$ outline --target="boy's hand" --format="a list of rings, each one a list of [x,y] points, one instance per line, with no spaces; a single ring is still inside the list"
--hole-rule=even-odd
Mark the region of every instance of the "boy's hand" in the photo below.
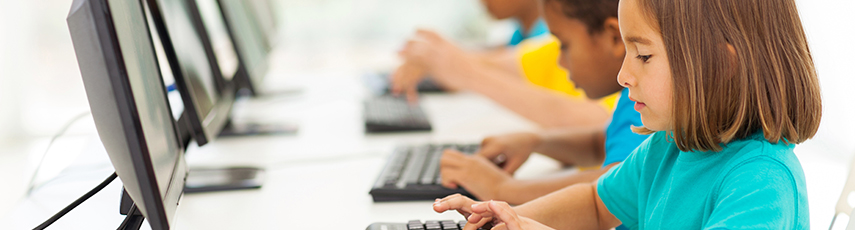
[[[445,150],[440,162],[440,168],[441,182],[443,186],[456,189],[459,185],[465,188],[476,197],[483,200],[499,198],[498,195],[499,191],[507,189],[509,182],[513,180],[511,176],[497,168],[494,163],[483,157],[466,155],[456,150]]]
[[[454,90],[455,89],[467,88],[463,86],[471,83],[469,71],[476,62],[465,52],[452,43],[433,31],[420,29],[416,33],[406,44],[404,48],[399,52],[399,56],[403,58],[404,64],[393,73],[392,78],[393,92],[398,93],[406,93],[410,97],[416,94],[409,92],[415,90],[416,86],[426,74],[430,74],[441,86]]]
[[[481,149],[476,155],[482,156],[502,165],[502,169],[509,174],[513,174],[529,157],[536,146],[540,144],[541,140],[537,134],[526,132],[516,133],[488,137],[483,140],[481,145]]]
[[[391,88],[391,92],[395,95],[405,94],[409,102],[414,103],[418,100],[418,91],[417,87],[419,83],[426,75],[424,67],[414,61],[406,60],[403,64],[396,69],[390,77]]]

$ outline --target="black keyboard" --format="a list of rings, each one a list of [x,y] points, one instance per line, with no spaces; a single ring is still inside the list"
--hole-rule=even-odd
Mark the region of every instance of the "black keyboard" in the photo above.
[[[382,72],[380,73],[369,73],[364,76],[367,86],[374,92],[380,94],[387,93],[387,94],[391,92],[390,73],[386,72]],[[416,88],[419,93],[445,93],[446,91],[440,84],[435,81],[429,76],[425,76],[417,85]]]
[[[387,132],[416,131],[430,131],[432,127],[425,113],[420,106],[409,104],[404,97],[397,97],[389,95],[383,95],[367,99],[364,104],[365,126],[366,131],[370,133]]]
[[[441,186],[441,180],[439,170],[439,162],[444,149],[455,149],[468,154],[474,154],[481,146],[477,144],[468,144],[464,145],[452,144],[439,145],[433,144],[429,145],[401,146],[395,149],[377,180],[374,184],[370,192],[375,202],[383,201],[433,200],[457,193],[472,197],[468,192],[461,188],[451,189]]]
[[[456,222],[451,220],[435,221],[428,221],[422,222],[418,220],[412,220],[405,224],[403,223],[374,223],[367,227],[366,230],[461,230],[466,225],[467,221],[463,220]],[[485,230],[490,229],[489,226],[484,226],[478,229],[481,230]]]
[[[445,89],[436,82],[429,77],[427,77],[420,81],[417,85],[417,91],[421,93],[441,93],[446,92]]]

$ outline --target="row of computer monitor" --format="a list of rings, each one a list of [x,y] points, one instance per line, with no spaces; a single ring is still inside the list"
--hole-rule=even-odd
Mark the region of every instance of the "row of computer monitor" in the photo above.
[[[192,139],[200,146],[213,141],[228,121],[232,105],[239,90],[245,89],[259,95],[261,82],[267,71],[267,56],[277,40],[276,19],[271,3],[263,0],[74,0],[67,20],[90,105],[98,132],[112,163],[128,194],[153,229],[169,229],[183,189],[188,170],[183,157],[184,150]],[[178,115],[173,115],[163,78],[172,75],[182,100],[184,110]]]

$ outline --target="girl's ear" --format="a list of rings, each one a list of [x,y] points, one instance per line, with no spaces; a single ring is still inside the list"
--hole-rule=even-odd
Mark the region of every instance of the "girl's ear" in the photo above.
[[[613,55],[618,58],[623,59],[626,53],[626,50],[621,36],[618,19],[615,17],[610,17],[605,20],[603,27],[603,34],[608,41],[610,46],[610,50]]]

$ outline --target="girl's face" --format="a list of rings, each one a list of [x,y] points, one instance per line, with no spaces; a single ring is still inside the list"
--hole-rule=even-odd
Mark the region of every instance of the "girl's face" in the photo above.
[[[655,30],[650,19],[644,15],[637,0],[623,0],[619,2],[618,14],[620,30],[626,49],[626,54],[617,80],[620,85],[629,89],[629,98],[636,102],[635,108],[641,115],[643,125],[650,130],[657,131],[672,130],[672,98],[673,92],[671,72],[664,44],[660,33]]]

